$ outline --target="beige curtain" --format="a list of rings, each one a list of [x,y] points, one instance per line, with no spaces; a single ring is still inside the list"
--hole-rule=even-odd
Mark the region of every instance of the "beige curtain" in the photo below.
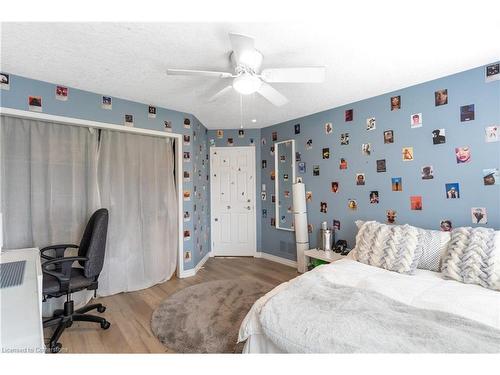
[[[98,181],[101,206],[109,209],[110,215],[106,255],[103,271],[100,276],[98,294],[107,295],[146,288],[169,279],[176,269],[178,249],[178,206],[174,175],[174,153],[172,139],[102,130],[99,149],[98,172]]]

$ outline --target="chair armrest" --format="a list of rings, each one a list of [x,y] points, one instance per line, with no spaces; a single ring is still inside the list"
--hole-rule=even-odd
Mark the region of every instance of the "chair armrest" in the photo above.
[[[71,271],[73,262],[78,261],[84,261],[84,262],[90,259],[86,257],[76,256],[74,257],[67,257],[49,260],[45,262],[41,265],[42,271],[45,274],[50,275],[56,278],[60,284],[60,288],[61,292],[67,292],[69,289],[70,280],[71,276]],[[52,265],[56,265],[56,270],[49,270],[48,267]]]
[[[45,247],[40,250],[40,254],[42,258],[49,260],[51,260],[64,257],[64,253],[67,248],[78,248],[79,246],[72,244],[61,244],[57,245],[53,245]],[[50,256],[44,253],[50,250],[56,250],[56,254],[55,258]]]

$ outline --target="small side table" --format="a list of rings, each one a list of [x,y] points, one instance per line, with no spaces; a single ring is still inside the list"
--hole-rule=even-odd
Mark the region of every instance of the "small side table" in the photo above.
[[[326,251],[315,249],[311,249],[304,252],[305,262],[306,265],[310,264],[309,263],[309,258],[312,258],[321,260],[330,263],[343,259],[347,257],[347,255],[341,255],[338,253],[333,252],[335,251]]]

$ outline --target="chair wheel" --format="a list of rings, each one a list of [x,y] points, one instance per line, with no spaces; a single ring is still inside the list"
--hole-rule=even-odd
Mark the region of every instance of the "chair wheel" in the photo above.
[[[105,330],[110,328],[111,324],[110,322],[106,321],[102,322],[101,323],[101,328]]]
[[[49,352],[54,354],[59,353],[62,348],[62,344],[60,343],[54,343],[53,345],[52,343],[49,349]]]
[[[104,313],[106,311],[106,307],[102,305],[97,308],[97,312],[102,313]]]
[[[73,324],[73,320],[72,322],[71,320],[66,323],[66,328],[70,328]]]

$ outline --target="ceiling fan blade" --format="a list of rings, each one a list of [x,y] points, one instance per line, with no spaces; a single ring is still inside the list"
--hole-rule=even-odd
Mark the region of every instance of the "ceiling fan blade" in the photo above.
[[[232,74],[227,72],[209,71],[196,70],[174,69],[167,69],[167,75],[172,75],[195,76],[200,76],[218,78],[229,78],[233,76]]]
[[[325,81],[326,71],[325,67],[299,67],[297,68],[286,68],[264,69],[261,74],[263,80],[267,82],[299,83],[319,83]]]
[[[209,102],[213,102],[217,100],[224,95],[230,91],[231,91],[232,87],[230,84],[229,86],[227,86],[213,95],[213,96],[208,99]]]
[[[240,63],[242,56],[246,52],[255,50],[255,43],[253,38],[245,35],[234,33],[229,33],[229,36],[233,52],[234,51],[236,62]]]
[[[274,105],[277,106],[281,106],[287,103],[288,103],[288,99],[270,85],[264,82],[262,82],[262,84],[258,90],[256,91]]]

